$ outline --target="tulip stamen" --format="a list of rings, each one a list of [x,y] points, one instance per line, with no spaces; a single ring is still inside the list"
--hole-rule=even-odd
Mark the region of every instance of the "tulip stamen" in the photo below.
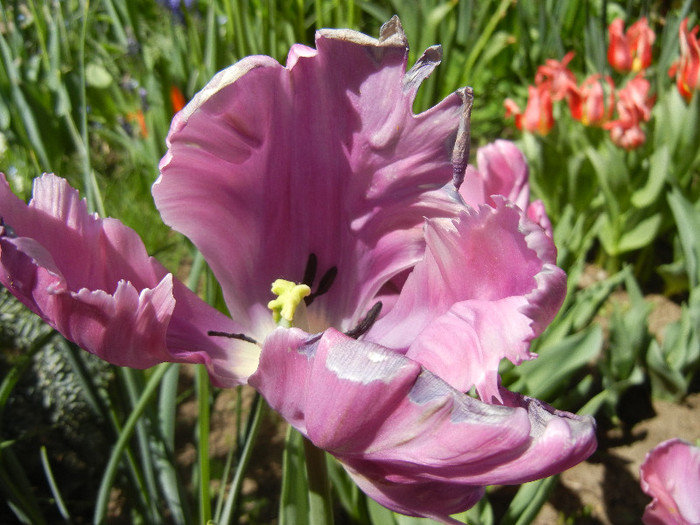
[[[352,338],[357,339],[368,331],[373,325],[377,319],[382,308],[382,302],[378,301],[371,308],[363,319],[361,319],[357,326],[349,331],[345,332],[346,335]]]
[[[308,285],[309,287],[313,286],[313,282],[315,278],[317,270],[317,265],[318,261],[315,253],[310,253],[307,262],[303,278],[301,283]]]
[[[318,297],[325,294],[329,291],[337,276],[338,270],[336,266],[333,266],[322,276],[315,292],[311,293],[304,298],[305,305],[308,306]],[[316,265],[316,256],[312,253],[309,259],[309,263],[313,262],[313,273],[315,277]],[[313,283],[313,277],[310,282],[306,280],[301,281],[310,287]],[[309,270],[310,264],[307,264],[307,269],[305,273],[305,278],[310,272]]]
[[[4,218],[0,216],[0,237],[6,237],[13,238],[17,237],[16,233],[12,227],[5,223]]]
[[[242,333],[230,333],[218,331],[211,330],[206,333],[210,336],[231,338],[232,339],[236,339],[248,342],[255,344],[259,343],[253,338]]]

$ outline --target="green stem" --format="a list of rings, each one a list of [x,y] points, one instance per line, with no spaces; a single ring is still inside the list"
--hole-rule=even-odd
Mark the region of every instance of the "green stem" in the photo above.
[[[245,473],[252,456],[253,447],[259,432],[265,409],[265,402],[262,398],[259,393],[256,393],[251,411],[251,418],[247,427],[247,432],[234,477],[231,486],[228,498],[222,515],[218,523],[230,523],[233,511],[236,507],[238,498],[240,494]]]
[[[199,413],[198,422],[198,447],[199,469],[199,497],[200,523],[205,524],[211,520],[210,473],[209,442],[210,417],[209,394],[209,381],[206,369],[203,365],[197,365],[196,383]]]
[[[314,445],[305,437],[303,441],[306,459],[306,465],[309,495],[309,521],[310,525],[333,525],[333,516],[331,495],[329,478],[326,463],[325,452]]]

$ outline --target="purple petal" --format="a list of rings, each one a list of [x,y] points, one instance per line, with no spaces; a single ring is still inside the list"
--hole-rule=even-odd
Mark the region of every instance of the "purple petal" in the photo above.
[[[459,192],[467,204],[475,208],[483,204],[496,205],[493,196],[500,195],[517,205],[520,209],[525,211],[529,219],[539,225],[552,237],[552,227],[541,201],[530,202],[529,177],[529,169],[525,157],[514,143],[504,140],[497,140],[480,148],[477,152],[477,162],[478,170],[471,166],[468,167],[464,182],[460,187]]]
[[[267,307],[270,283],[279,278],[301,282],[311,253],[318,257],[318,271],[312,292],[322,276],[335,267],[338,275],[327,294],[317,297],[308,310],[312,332],[331,326],[350,330],[373,304],[372,298],[388,280],[421,259],[424,244],[422,230],[423,217],[453,215],[458,204],[447,192],[437,190],[452,180],[452,153],[457,129],[465,117],[462,94],[454,94],[426,112],[414,116],[412,106],[418,84],[437,65],[439,52],[431,48],[411,71],[406,73],[407,43],[397,19],[385,24],[379,41],[350,30],[322,30],[317,33],[316,49],[295,45],[290,51],[286,68],[266,56],[248,57],[218,74],[174,120],[168,139],[169,150],[161,164],[161,176],[152,189],[164,221],[190,238],[203,253],[221,285],[232,317],[261,339],[274,328]]]
[[[1,283],[28,307],[66,337],[85,349],[114,364],[143,369],[165,361],[206,363],[216,384],[231,386],[240,383],[256,368],[258,350],[255,345],[208,336],[208,330],[235,332],[237,327],[226,317],[202,301],[147,254],[142,242],[135,232],[114,219],[100,219],[88,213],[85,201],[80,200],[77,192],[64,180],[51,175],[45,175],[35,181],[33,200],[27,205],[11,193],[4,176],[0,182],[0,213],[3,223],[0,245]]]
[[[483,493],[483,485],[498,483],[518,483],[551,475],[571,466],[587,457],[595,448],[594,424],[592,420],[553,410],[540,402],[503,392],[502,396],[513,406],[491,405],[462,394],[409,358],[379,345],[357,341],[330,328],[320,337],[310,338],[303,331],[279,329],[265,341],[258,370],[250,377],[250,384],[262,392],[270,404],[316,445],[335,455],[345,466],[366,493],[389,508],[406,514],[444,519],[473,505]]]
[[[494,204],[490,197],[494,195],[502,195],[522,209],[525,210],[529,204],[529,187],[528,183],[529,173],[528,165],[522,152],[511,142],[503,140],[498,140],[480,148],[477,152],[477,162],[478,170],[470,168],[460,189],[460,193],[468,204],[473,207],[477,207],[481,204]]]
[[[671,439],[660,444],[647,454],[646,458],[640,469],[641,489],[654,499],[647,505],[642,520],[647,525],[694,525],[700,523],[700,448],[679,439]]]
[[[456,220],[429,220],[426,226],[427,247],[424,259],[417,265],[407,280],[392,310],[377,322],[367,335],[367,339],[394,349],[417,361],[460,391],[466,391],[475,386],[483,400],[499,399],[498,380],[498,364],[505,357],[515,364],[535,357],[529,350],[529,342],[542,332],[555,315],[565,296],[565,274],[554,265],[556,252],[552,241],[542,229],[524,217],[519,209],[494,196],[496,208],[483,205],[477,210],[465,212]]]

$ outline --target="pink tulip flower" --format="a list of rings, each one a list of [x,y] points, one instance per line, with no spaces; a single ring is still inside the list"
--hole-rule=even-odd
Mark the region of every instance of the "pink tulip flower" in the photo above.
[[[460,194],[468,205],[476,208],[485,203],[495,207],[494,196],[501,195],[524,211],[530,220],[540,225],[548,236],[552,238],[552,228],[541,201],[530,202],[529,179],[529,168],[524,155],[514,143],[504,140],[498,140],[480,148],[477,152],[477,162],[478,170],[472,166],[468,166],[465,179],[459,190]]]
[[[35,185],[34,201],[27,207],[5,188],[0,193],[2,283],[36,312],[76,343],[108,360],[127,366],[146,366],[161,361],[206,362],[216,383],[225,387],[246,382],[260,391],[270,405],[314,444],[334,455],[368,495],[397,512],[455,523],[448,515],[470,508],[484,493],[484,485],[520,483],[555,474],[585,459],[595,450],[595,423],[502,388],[497,369],[503,357],[516,364],[535,357],[528,345],[552,321],[566,293],[565,274],[555,264],[556,248],[544,229],[530,219],[522,168],[509,147],[482,155],[479,167],[483,187],[501,194],[465,203],[458,190],[465,176],[469,147],[470,92],[461,89],[424,113],[412,114],[415,92],[440,61],[439,47],[430,48],[407,73],[407,42],[397,17],[383,26],[378,40],[350,30],[320,30],[315,49],[295,44],[284,67],[269,57],[251,56],[222,71],[174,118],[153,195],[165,222],[191,239],[205,257],[222,287],[230,318],[206,306],[146,255],[137,235],[115,220],[90,217],[67,183],[47,175]],[[269,309],[271,283],[279,279],[308,285],[310,292],[283,326],[277,326]]]
[[[654,499],[647,505],[642,520],[646,525],[697,525],[700,521],[700,449],[682,440],[674,438],[660,444],[650,451],[640,469],[641,489]]]

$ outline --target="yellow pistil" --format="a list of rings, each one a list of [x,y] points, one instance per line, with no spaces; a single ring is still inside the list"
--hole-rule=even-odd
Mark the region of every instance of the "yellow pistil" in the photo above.
[[[276,323],[282,326],[292,326],[292,322],[297,308],[306,296],[310,295],[311,291],[309,287],[305,284],[297,284],[293,282],[282,279],[278,279],[272,283],[271,292],[279,297],[268,303],[268,307],[273,313],[273,318]]]

